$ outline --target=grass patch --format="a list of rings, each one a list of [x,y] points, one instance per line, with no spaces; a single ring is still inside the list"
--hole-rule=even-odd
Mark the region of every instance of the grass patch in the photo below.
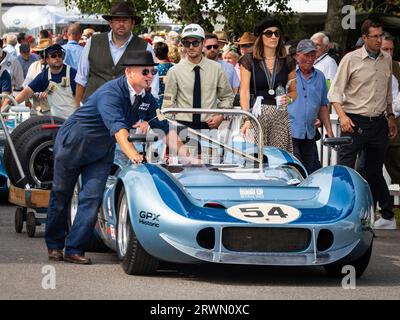
[[[400,208],[394,208],[393,211],[395,215],[395,218],[397,223],[397,227],[400,228]]]

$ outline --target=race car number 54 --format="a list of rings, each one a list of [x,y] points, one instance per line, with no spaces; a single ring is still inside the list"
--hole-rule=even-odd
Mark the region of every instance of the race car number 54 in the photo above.
[[[286,205],[270,203],[250,203],[248,204],[242,204],[231,207],[227,209],[228,214],[238,219],[254,223],[283,224],[291,222],[297,220],[301,215],[300,211],[295,208]]]

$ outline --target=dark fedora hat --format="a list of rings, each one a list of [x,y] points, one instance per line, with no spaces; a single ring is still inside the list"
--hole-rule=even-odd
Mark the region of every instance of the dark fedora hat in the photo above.
[[[154,61],[152,53],[148,51],[129,51],[126,56],[121,65],[124,66],[155,66],[159,64]]]
[[[111,13],[108,15],[102,15],[103,18],[108,21],[113,18],[123,17],[127,17],[132,18],[135,22],[136,25],[138,25],[142,22],[142,18],[133,14],[133,10],[131,6],[127,3],[123,1],[121,1],[113,5],[111,9]]]

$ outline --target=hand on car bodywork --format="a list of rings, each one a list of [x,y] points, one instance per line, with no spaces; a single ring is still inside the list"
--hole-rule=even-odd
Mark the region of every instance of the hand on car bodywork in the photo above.
[[[143,162],[143,157],[136,149],[132,143],[128,141],[128,139],[129,133],[127,129],[122,129],[115,133],[115,137],[122,150],[129,159],[134,163],[139,163]]]
[[[40,92],[38,98],[39,96],[39,99],[43,100],[47,100],[48,96],[47,92]]]
[[[139,120],[134,126],[133,124],[133,128],[137,128],[140,132],[141,133],[145,134],[147,132],[149,125],[147,121]]]

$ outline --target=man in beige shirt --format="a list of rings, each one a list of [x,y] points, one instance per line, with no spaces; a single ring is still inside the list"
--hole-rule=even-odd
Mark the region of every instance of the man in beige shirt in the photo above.
[[[328,98],[335,108],[339,118],[342,136],[349,136],[353,138],[353,144],[341,147],[338,154],[338,164],[354,167],[357,155],[360,150],[365,150],[366,179],[369,183],[375,204],[379,201],[382,218],[376,221],[374,228],[393,229],[397,228],[392,209],[393,205],[382,171],[385,153],[390,138],[396,137],[397,129],[392,108],[392,94],[391,90],[392,64],[390,55],[381,52],[383,31],[380,23],[367,20],[362,25],[361,30],[364,46],[346,55],[342,60],[328,94]]]
[[[198,24],[190,24],[183,29],[181,44],[186,48],[187,56],[169,70],[166,79],[166,83],[162,108],[204,108],[208,109],[221,108],[232,108],[234,95],[227,78],[218,62],[210,60],[202,55],[204,38],[205,36],[204,31]],[[211,115],[176,114],[176,120],[185,125],[194,129],[217,129],[225,117],[219,114]]]

